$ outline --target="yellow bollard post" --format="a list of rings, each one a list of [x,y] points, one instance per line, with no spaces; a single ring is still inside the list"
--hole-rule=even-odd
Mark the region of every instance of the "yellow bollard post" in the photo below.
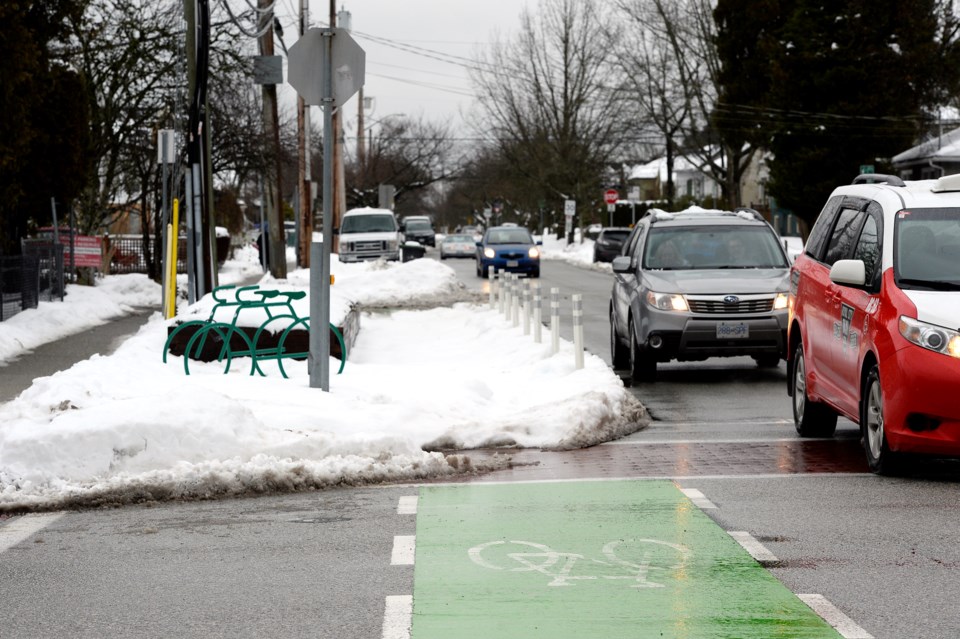
[[[176,285],[177,263],[179,240],[179,199],[173,198],[172,220],[171,225],[173,230],[168,234],[168,238],[172,238],[168,254],[167,283],[168,298],[167,303],[168,312],[166,317],[170,318],[176,315]]]

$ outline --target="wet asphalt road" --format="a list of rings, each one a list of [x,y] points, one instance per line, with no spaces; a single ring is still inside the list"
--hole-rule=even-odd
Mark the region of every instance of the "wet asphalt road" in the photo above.
[[[960,473],[955,462],[923,462],[898,479],[866,474],[855,425],[842,421],[836,439],[798,441],[793,431],[783,369],[760,370],[746,358],[664,366],[658,382],[631,389],[654,418],[647,428],[620,441],[566,453],[514,451],[514,468],[463,480],[476,482],[665,477],[686,489],[698,489],[708,501],[704,512],[726,530],[748,531],[778,558],[768,570],[793,593],[820,593],[875,639],[952,638],[960,636],[960,617],[955,604],[960,591],[960,529],[956,525],[960,496],[956,488]],[[412,592],[413,567],[390,565],[391,538],[414,533],[414,518],[396,513],[397,499],[416,493],[417,487],[385,486],[213,502],[68,513],[0,555],[0,635],[5,637],[194,636],[380,637],[385,596]],[[543,266],[542,284],[560,287],[567,302],[571,293],[584,294],[586,347],[609,362],[607,314],[610,275],[550,261]],[[447,261],[469,286],[484,286],[474,275],[472,261]],[[107,350],[119,325],[103,331]],[[570,339],[570,322],[564,318],[561,333]]]

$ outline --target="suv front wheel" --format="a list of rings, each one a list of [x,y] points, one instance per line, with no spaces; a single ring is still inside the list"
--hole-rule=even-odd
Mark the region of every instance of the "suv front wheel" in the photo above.
[[[619,370],[627,369],[630,364],[630,354],[627,348],[621,343],[619,334],[616,328],[614,311],[611,304],[610,313],[610,341],[612,369]]]
[[[656,378],[657,364],[656,359],[647,354],[643,348],[638,343],[633,319],[631,318],[629,322],[629,360],[631,375],[633,382],[654,382]]]
[[[838,414],[824,404],[810,400],[807,394],[805,362],[802,344],[797,343],[793,359],[793,409],[796,431],[802,437],[828,437],[834,435]]]

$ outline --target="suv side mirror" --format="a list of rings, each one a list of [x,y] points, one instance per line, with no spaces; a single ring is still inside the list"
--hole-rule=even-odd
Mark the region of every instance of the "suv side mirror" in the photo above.
[[[622,256],[622,255],[614,258],[611,264],[613,272],[618,273],[627,273],[631,272],[631,258],[628,256]]]
[[[861,260],[838,260],[831,268],[829,275],[830,280],[836,284],[861,288],[865,286],[865,263]]]

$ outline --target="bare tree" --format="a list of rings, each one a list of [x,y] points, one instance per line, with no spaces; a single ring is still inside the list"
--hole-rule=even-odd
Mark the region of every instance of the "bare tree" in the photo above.
[[[362,158],[353,160],[346,168],[346,182],[351,185],[347,193],[348,207],[378,206],[379,184],[389,184],[395,187],[394,196],[398,211],[420,212],[431,186],[450,178],[456,170],[456,161],[452,158],[453,142],[448,125],[429,122],[421,118],[394,117],[384,121],[379,135],[369,137],[369,145]]]
[[[617,60],[622,76],[622,88],[634,108],[637,131],[652,126],[660,136],[665,157],[667,180],[665,198],[672,209],[674,203],[675,188],[673,177],[678,142],[681,142],[690,122],[692,108],[692,92],[682,80],[683,74],[670,39],[662,27],[662,21],[653,3],[633,0],[615,0],[614,7],[630,17],[634,28],[623,29],[623,35],[619,41]]]
[[[740,182],[756,151],[756,147],[747,136],[728,130],[719,130],[712,126],[716,106],[721,90],[721,65],[717,50],[717,29],[714,21],[712,0],[615,0],[615,7],[631,21],[639,33],[632,37],[649,39],[654,57],[648,63],[665,65],[665,77],[654,76],[655,86],[651,106],[660,103],[653,119],[662,133],[670,132],[670,139],[679,132],[684,142],[679,152],[720,184],[724,198],[731,207],[741,205]],[[667,92],[665,84],[673,77],[677,91]],[[673,109],[666,108],[669,101],[677,101]],[[636,99],[643,100],[641,90],[637,90]],[[648,68],[643,75],[651,74]]]
[[[613,67],[613,50],[609,35],[602,27],[601,2],[579,0],[541,0],[536,15],[527,10],[521,14],[519,34],[511,41],[496,40],[488,53],[481,55],[471,73],[477,91],[480,114],[477,127],[495,137],[502,158],[526,187],[531,209],[541,201],[577,200],[581,210],[599,204],[604,172],[614,153],[623,141],[623,103],[607,81]]]
[[[123,174],[141,155],[135,146],[144,141],[143,131],[153,129],[162,113],[171,113],[174,92],[170,88],[175,81],[182,25],[179,3],[168,0],[148,3],[123,0],[94,0],[82,17],[72,23],[72,52],[68,60],[86,77],[89,94],[85,96],[91,110],[92,172],[87,178],[85,189],[78,202],[78,219],[83,232],[93,232],[107,225],[116,215],[141,198],[140,192],[127,192],[138,180],[124,180]]]

